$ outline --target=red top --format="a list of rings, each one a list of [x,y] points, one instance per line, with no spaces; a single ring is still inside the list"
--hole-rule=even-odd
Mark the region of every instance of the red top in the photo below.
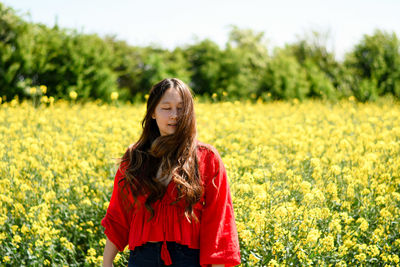
[[[155,213],[153,218],[148,223],[147,221],[150,216],[144,205],[146,196],[138,196],[139,206],[137,202],[132,210],[126,211],[122,205],[122,198],[118,189],[118,183],[124,176],[124,168],[121,164],[115,176],[113,192],[107,212],[101,223],[109,240],[122,252],[127,244],[131,250],[149,241],[164,241],[162,246],[161,257],[166,265],[171,265],[172,263],[165,241],[174,241],[194,249],[200,249],[200,266],[205,267],[214,264],[225,264],[225,266],[234,266],[241,263],[237,230],[235,222],[233,206],[225,169],[218,152],[210,145],[198,142],[197,151],[199,171],[204,187],[204,193],[200,201],[194,205],[194,211],[200,223],[191,218],[191,223],[184,215],[185,206],[182,200],[173,205],[169,205],[177,198],[177,191],[173,179],[168,185],[164,197],[152,204]],[[133,204],[133,196],[129,195],[128,201]],[[123,186],[124,180],[119,185]]]

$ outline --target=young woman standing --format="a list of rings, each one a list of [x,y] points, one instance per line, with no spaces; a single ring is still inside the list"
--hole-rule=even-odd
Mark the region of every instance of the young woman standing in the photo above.
[[[117,253],[129,245],[130,253],[128,266],[154,267],[159,266],[234,266],[240,264],[240,251],[232,201],[225,169],[222,160],[215,148],[196,139],[196,127],[193,100],[190,90],[182,81],[174,78],[161,80],[151,89],[147,103],[147,111],[142,123],[143,131],[138,141],[129,147],[122,158],[114,180],[114,187],[107,212],[101,223],[105,229],[107,238],[103,258],[103,266],[111,266]]]

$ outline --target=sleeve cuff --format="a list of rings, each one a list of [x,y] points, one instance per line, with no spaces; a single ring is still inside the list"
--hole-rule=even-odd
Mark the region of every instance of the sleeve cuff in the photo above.
[[[125,248],[128,243],[128,230],[122,227],[116,222],[111,220],[107,216],[101,221],[101,225],[105,228],[104,232],[105,234],[108,238],[117,248],[120,252],[124,251]]]

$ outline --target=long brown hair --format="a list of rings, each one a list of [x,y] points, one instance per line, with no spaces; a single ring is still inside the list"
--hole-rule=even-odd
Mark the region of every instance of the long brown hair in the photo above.
[[[172,180],[176,183],[177,189],[177,199],[173,204],[181,200],[186,200],[185,215],[189,222],[191,217],[198,221],[196,216],[193,211],[193,205],[200,200],[203,190],[199,173],[196,152],[196,125],[193,101],[192,95],[188,86],[178,79],[174,78],[162,80],[153,86],[149,94],[146,113],[142,123],[143,131],[138,141],[127,149],[121,161],[127,163],[125,178],[136,203],[138,195],[148,194],[145,204],[146,209],[151,213],[150,220],[154,215],[154,211],[151,204],[162,198],[166,191],[166,187],[156,180],[157,172],[162,163],[163,168],[161,174],[161,178],[165,175],[172,175]],[[182,111],[178,117],[176,129],[174,133],[170,135],[161,135],[156,122],[152,117],[156,107],[164,94],[170,88],[177,90],[181,95],[183,104]]]

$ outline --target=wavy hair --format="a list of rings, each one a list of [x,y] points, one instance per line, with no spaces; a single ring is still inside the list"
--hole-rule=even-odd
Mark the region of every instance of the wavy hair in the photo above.
[[[198,169],[198,162],[196,152],[196,125],[194,109],[193,98],[189,87],[179,79],[173,78],[169,78],[161,81],[154,85],[150,91],[147,103],[147,108],[145,116],[142,122],[143,131],[138,141],[134,144],[130,146],[120,161],[126,163],[125,178],[136,203],[138,195],[148,194],[145,203],[146,208],[151,214],[149,221],[154,215],[154,210],[151,204],[162,198],[166,191],[166,186],[157,181],[156,177],[158,169],[162,166],[161,177],[168,175],[172,175],[171,181],[175,182],[177,187],[177,199],[172,204],[182,200],[184,201],[185,209],[185,217],[190,221],[190,217],[198,221],[193,209],[193,205],[199,201],[203,191],[203,189]],[[178,91],[181,95],[183,104],[181,112],[177,120],[177,124],[175,132],[169,135],[161,135],[156,122],[152,117],[156,107],[164,94],[170,88]]]

